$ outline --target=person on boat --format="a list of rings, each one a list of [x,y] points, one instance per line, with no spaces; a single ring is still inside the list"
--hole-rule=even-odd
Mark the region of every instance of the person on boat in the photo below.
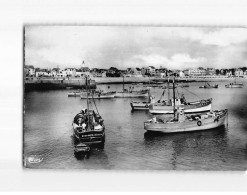
[[[184,94],[182,94],[180,99],[181,103],[182,104],[186,105],[186,100],[184,96]]]
[[[95,123],[95,121],[93,113],[90,113],[89,118],[89,124],[91,129],[94,129]]]
[[[177,107],[174,111],[175,114],[173,115],[175,116],[174,119],[176,121],[178,121],[179,115],[179,113]]]
[[[84,127],[84,128],[86,127],[82,124],[86,124],[85,123],[83,118],[78,118],[78,126],[80,127]]]
[[[184,122],[186,117],[185,117],[184,113],[184,109],[183,108],[179,108],[178,113],[178,121],[180,122]]]
[[[82,110],[81,109],[80,114],[84,115],[84,110]]]
[[[96,122],[94,128],[95,130],[99,130],[103,127],[97,122]]]

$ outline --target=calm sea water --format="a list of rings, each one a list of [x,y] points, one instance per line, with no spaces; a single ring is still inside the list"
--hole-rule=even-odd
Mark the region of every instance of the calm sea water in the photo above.
[[[24,137],[23,142],[24,156],[28,157],[35,155],[44,159],[38,163],[27,163],[26,166],[31,168],[70,169],[109,169],[116,170],[120,169],[143,170],[246,170],[247,164],[247,82],[243,80],[245,85],[244,88],[228,89],[223,86],[229,82],[216,82],[220,85],[218,89],[201,89],[197,88],[204,83],[191,83],[189,88],[178,89],[180,93],[183,92],[188,101],[197,100],[201,98],[213,98],[213,109],[229,108],[229,124],[228,128],[220,128],[216,130],[188,133],[150,135],[146,133],[143,127],[143,122],[152,117],[147,111],[139,111],[131,112],[130,104],[131,100],[137,100],[144,101],[146,98],[127,98],[95,100],[99,111],[105,121],[106,131],[106,140],[104,149],[93,149],[89,158],[78,160],[74,155],[74,147],[72,137],[73,130],[71,125],[74,116],[82,109],[86,107],[86,100],[82,100],[78,97],[67,97],[68,90],[41,91],[29,92],[25,93]],[[158,100],[162,93],[162,89],[157,88],[153,88],[152,92]],[[111,90],[121,91],[123,85],[109,85]],[[108,90],[108,85],[99,85],[98,88]],[[124,86],[128,88],[129,84]]]

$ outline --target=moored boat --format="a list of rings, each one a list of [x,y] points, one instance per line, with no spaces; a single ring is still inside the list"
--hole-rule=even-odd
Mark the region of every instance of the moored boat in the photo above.
[[[81,93],[81,91],[70,91],[72,92],[68,92],[68,97],[80,97]]]
[[[124,91],[118,92],[113,96],[116,98],[127,98],[142,97],[147,97],[148,95],[148,90],[144,89],[137,91],[130,91],[125,89]]]
[[[93,99],[91,98],[100,99],[107,99],[114,98],[116,94],[116,92],[115,91],[105,92],[101,90],[99,91],[91,91],[88,95],[87,97],[87,92],[83,92],[80,94],[80,98],[83,99],[88,99],[86,98]]]
[[[134,87],[130,87],[129,89],[125,89],[124,86],[124,75],[123,78],[123,87],[122,91],[118,92],[115,92],[117,93],[113,96],[116,98],[127,98],[142,97],[147,97],[148,95],[149,89],[146,89],[134,90]]]
[[[205,89],[214,88],[218,88],[218,84],[210,85],[210,84],[206,82],[205,85],[199,86],[199,88],[207,88]]]
[[[230,83],[224,86],[227,88],[243,88],[244,84],[243,86],[243,83],[238,83],[236,82],[236,78],[235,76],[234,81],[233,83]]]
[[[100,115],[94,101],[93,102],[96,109],[97,113],[94,111],[92,101],[91,103],[88,97],[87,100],[87,107],[85,110],[81,110],[74,118],[73,123],[72,121],[73,133],[75,143],[82,143],[88,145],[92,145],[96,144],[102,146],[104,146],[105,138],[105,128],[104,121]],[[87,96],[89,96],[89,91],[87,88]],[[88,85],[87,82],[88,82],[86,77],[86,86]]]
[[[207,113],[194,115],[186,116],[185,117],[184,111],[181,107],[178,114],[174,118],[170,119],[154,117],[154,118],[144,122],[144,129],[148,131],[156,131],[166,133],[186,132],[195,131],[208,130],[212,129],[216,129],[216,128],[227,124],[228,120],[227,121],[228,115],[228,110],[226,109],[218,111],[212,111]]]
[[[191,102],[182,102],[185,100],[181,100],[184,98],[180,98],[175,100],[175,106],[178,107],[184,107],[185,111],[185,113],[197,113],[210,111],[212,107],[212,99],[209,99]],[[164,101],[153,103],[155,104],[150,104],[149,108],[149,112],[152,114],[173,114],[174,112],[173,108],[174,102],[172,99]]]
[[[231,83],[224,86],[227,88],[243,88],[244,85],[241,83]]]
[[[136,110],[148,110],[150,105],[150,104],[154,102],[154,96],[149,95],[149,101],[141,101],[143,102],[139,101],[131,101],[131,102],[130,104],[133,111]]]
[[[163,92],[161,96],[160,100],[154,103],[150,104],[149,108],[149,112],[152,114],[174,114],[174,110],[173,108],[174,106],[179,107],[183,107],[185,111],[185,113],[197,113],[210,111],[212,106],[212,98],[208,99],[204,99],[196,101],[187,102],[187,101],[182,93],[181,97],[180,98],[178,94],[175,98],[175,80],[174,78],[173,88],[172,86],[173,92],[173,99],[170,99],[169,88],[170,90],[169,82],[166,84],[169,86],[165,87],[168,89],[168,96],[167,100],[163,100],[162,102],[162,95],[163,97],[165,93],[165,89]]]
[[[189,115],[185,115],[185,110],[184,105],[178,107],[175,103],[175,88],[173,87],[173,98],[174,104],[172,105],[173,107],[173,112],[174,116],[171,118],[167,118],[166,115],[158,116],[151,119],[145,122],[144,123],[144,129],[147,131],[157,132],[170,133],[185,132],[196,131],[207,130],[216,129],[216,128],[227,124],[228,126],[228,111],[229,110],[225,109],[218,111],[219,110],[212,111],[205,113]],[[175,77],[173,80],[173,86],[176,86],[175,85]]]

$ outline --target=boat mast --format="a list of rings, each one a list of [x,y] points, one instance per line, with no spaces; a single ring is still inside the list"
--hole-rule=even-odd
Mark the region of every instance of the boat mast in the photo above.
[[[88,78],[87,77],[89,76],[86,75],[86,85],[87,99],[87,114],[88,124],[88,128],[89,126],[89,107],[88,94]]]
[[[170,97],[169,84],[169,76],[168,78],[167,84],[168,94],[168,103],[170,101]]]
[[[176,116],[175,111],[175,76],[174,74],[173,81],[173,98],[174,106],[173,107],[174,117],[175,119],[175,114]]]
[[[123,76],[123,93],[124,91],[124,74]]]

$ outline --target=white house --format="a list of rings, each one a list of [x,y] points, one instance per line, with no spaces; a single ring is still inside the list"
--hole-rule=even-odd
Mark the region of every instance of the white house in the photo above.
[[[142,72],[140,68],[132,68],[133,72],[133,76],[138,77],[142,77]]]
[[[48,73],[43,71],[38,71],[40,72],[36,72],[36,77],[43,76],[49,76],[49,74]]]
[[[154,66],[148,66],[148,71],[150,75],[155,75],[156,71]]]
[[[185,77],[185,73],[182,71],[179,72],[179,77]]]
[[[26,65],[25,67],[27,71],[28,76],[35,76],[35,70],[34,66],[30,65]]]
[[[75,77],[76,73],[76,69],[74,68],[67,68],[65,69],[66,73],[67,76]]]
[[[226,76],[228,77],[232,77],[232,71],[226,71]]]
[[[206,74],[206,70],[202,69],[198,69],[200,68],[196,69],[189,69],[188,73],[190,77],[191,76],[205,76]]]
[[[241,69],[237,69],[235,72],[235,76],[240,77],[238,76],[243,76],[244,74],[244,73]]]

